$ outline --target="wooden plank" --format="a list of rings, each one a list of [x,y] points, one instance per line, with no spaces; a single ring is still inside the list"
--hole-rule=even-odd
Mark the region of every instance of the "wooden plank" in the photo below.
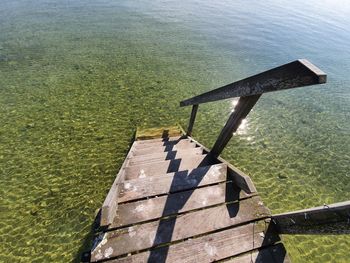
[[[125,168],[127,165],[129,161],[129,159],[132,154],[133,149],[134,145],[132,145],[114,181],[102,205],[101,211],[100,224],[102,226],[106,226],[112,223],[116,214],[117,209],[118,205],[118,198],[119,186],[118,188],[120,182],[124,181],[125,173]]]
[[[292,62],[244,79],[210,91],[180,102],[180,106],[187,106],[236,97],[242,97],[262,94],[268,92],[318,84],[322,84],[326,82],[326,74],[311,63],[303,58]]]
[[[350,201],[346,201],[329,205],[307,209],[275,215],[272,218],[278,229],[279,233],[286,234],[350,234]]]
[[[142,140],[146,140],[158,138],[165,138],[170,137],[179,136],[183,135],[181,129],[177,126],[170,126],[168,127],[146,128],[137,127],[135,138],[136,141]]]
[[[216,157],[216,160],[220,163],[226,164],[228,168],[228,174],[238,187],[239,187],[247,193],[253,193],[257,192],[257,191],[250,177],[244,173],[236,167],[232,165],[225,160],[219,156],[220,157]],[[188,137],[189,139],[204,150],[204,152],[208,153],[211,151],[210,150],[200,143],[191,137]]]
[[[247,193],[257,193],[257,191],[253,182],[250,177],[236,167],[232,165],[222,158],[218,156],[218,160],[222,163],[226,164],[228,168],[228,178],[229,178],[239,187]]]
[[[117,200],[118,192],[118,180],[121,175],[119,172],[111,187],[102,205],[101,210],[100,225],[103,226],[107,226],[112,223],[116,214],[117,209],[118,205],[118,198]]]
[[[125,180],[128,180],[137,178],[141,178],[158,175],[169,173],[186,170],[193,169],[201,166],[205,166],[213,164],[212,160],[209,156],[205,155],[200,155],[196,156],[183,156],[182,158],[178,159],[169,160],[156,163],[144,164],[142,165],[126,167],[125,170]]]
[[[150,154],[158,152],[162,152],[175,151],[182,149],[187,149],[194,148],[197,146],[193,143],[191,143],[187,141],[184,141],[186,142],[176,145],[170,145],[163,147],[162,146],[156,147],[148,147],[140,149],[135,149],[135,151],[133,151],[133,156],[136,156]]]
[[[149,147],[169,147],[167,148],[174,146],[178,146],[183,144],[185,145],[190,143],[191,142],[187,139],[185,138],[183,139],[167,141],[163,141],[155,142],[147,144],[138,144],[138,142],[135,142],[135,146],[134,149],[137,150],[141,149],[145,149]]]
[[[250,263],[254,262],[263,263],[263,262],[270,263],[289,263],[291,262],[284,246],[282,243],[278,243],[278,244],[266,247],[267,248],[259,248],[261,249],[251,251],[239,256],[231,258],[227,260],[222,261],[222,262],[229,263]]]
[[[257,222],[244,225],[199,237],[191,239],[172,245],[163,247],[111,261],[112,262],[121,262],[125,263],[142,262],[165,262],[169,263],[180,262],[191,262],[195,263],[200,262],[211,262],[222,259],[271,244],[279,241],[279,237],[273,232],[263,220]],[[96,260],[96,255],[102,259],[104,255],[105,247],[102,246],[99,248],[102,252],[94,254]]]
[[[183,157],[187,155],[187,156],[196,155],[203,155],[203,150],[199,147],[195,147],[197,148],[181,149],[176,151],[162,152],[158,152],[146,155],[142,155],[136,156],[131,157],[129,163],[130,166],[134,165],[138,165],[147,163],[164,161],[167,160],[178,159]]]
[[[264,218],[270,215],[269,210],[263,206],[261,199],[257,196],[228,205],[222,205],[202,210],[192,212],[176,217],[143,224],[108,232],[105,237],[106,241],[100,244],[99,249],[92,250],[92,259],[95,260],[101,256],[101,251],[110,250],[109,256],[113,257],[153,247],[158,245],[188,238],[214,231],[224,228]]]
[[[187,171],[182,171],[159,176],[155,176],[124,181],[124,183],[120,185],[120,191],[118,199],[118,202],[123,202],[140,199],[142,198],[181,191],[188,190],[198,187],[226,181],[227,166],[224,164],[215,164],[217,165],[206,166]]]
[[[191,136],[195,120],[198,108],[198,104],[194,104],[196,105],[193,105],[190,118],[189,124],[186,135],[189,136]]]
[[[228,201],[237,201],[252,196],[242,191],[231,183],[222,183],[222,184],[205,187],[187,191],[180,192],[163,196],[140,201],[130,203],[120,204],[114,222],[111,226],[111,228],[119,227],[156,219],[171,215],[178,214],[205,207],[212,206],[224,203]]]
[[[150,144],[154,142],[158,142],[173,141],[178,140],[182,138],[182,136],[175,136],[173,137],[157,138],[154,139],[140,140],[134,142],[138,144],[139,145],[146,144]]]
[[[228,120],[219,135],[210,153],[214,156],[219,156],[233,135],[233,134],[238,128],[242,121],[249,113],[259,99],[261,95],[252,95],[254,96],[241,97],[238,102],[238,103],[235,107],[234,112],[230,116]]]

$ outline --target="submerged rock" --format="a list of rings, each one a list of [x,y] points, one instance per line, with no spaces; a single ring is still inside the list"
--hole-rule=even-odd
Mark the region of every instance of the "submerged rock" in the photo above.
[[[279,174],[278,173],[278,178],[281,179],[286,179],[289,177],[287,175]]]
[[[33,128],[35,127],[35,124],[33,123],[28,123],[28,125],[27,123],[25,127],[28,128],[26,129]]]
[[[104,135],[97,135],[96,137],[96,141],[97,139],[99,141],[104,139]]]
[[[1,54],[0,55],[0,62],[7,62],[9,60],[8,56]]]
[[[37,216],[38,214],[38,209],[36,208],[34,208],[30,210],[30,214],[33,216]]]

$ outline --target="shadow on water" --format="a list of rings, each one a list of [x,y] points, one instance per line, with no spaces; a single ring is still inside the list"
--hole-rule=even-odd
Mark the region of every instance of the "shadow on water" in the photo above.
[[[169,135],[169,130],[164,130],[161,137],[164,139],[162,140],[167,140]]]
[[[91,248],[93,243],[94,237],[98,231],[100,231],[104,229],[99,225],[101,214],[101,209],[99,209],[98,213],[97,213],[89,231],[85,236],[81,245],[78,250],[78,251],[73,260],[73,262],[90,262],[90,256]],[[133,143],[134,143],[136,136],[136,131],[134,131],[130,139],[128,149],[130,150]]]
[[[268,224],[264,234],[264,239],[262,243],[261,248],[259,248],[256,257],[253,256],[253,252],[251,252],[251,262],[269,262],[280,263],[289,262],[286,250],[283,244],[281,243],[276,244],[274,245],[270,245],[280,241],[280,239],[279,235],[278,235],[273,223],[266,223]]]
[[[100,228],[99,224],[101,215],[101,210],[100,208],[89,231],[90,232],[85,235],[84,240],[78,250],[78,251],[73,260],[73,262],[77,263],[80,262],[89,262],[90,260],[90,250],[92,246],[93,240],[94,237],[96,233]]]
[[[283,244],[281,243],[280,243],[265,249],[259,249],[259,253],[258,253],[257,257],[254,262],[258,263],[259,262],[270,262],[281,263],[290,262],[285,260],[289,257],[287,257],[287,253]]]

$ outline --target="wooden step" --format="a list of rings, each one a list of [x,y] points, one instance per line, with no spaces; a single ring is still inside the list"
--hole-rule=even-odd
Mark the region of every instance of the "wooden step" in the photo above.
[[[176,126],[165,127],[155,128],[142,128],[138,127],[135,136],[136,141],[145,140],[150,140],[158,138],[167,138],[171,137],[182,136],[183,135],[182,128],[176,125]]]
[[[271,245],[280,240],[277,234],[272,230],[268,228],[270,224],[266,224],[264,220],[240,226],[219,232],[188,240],[175,244],[128,256],[107,262],[129,263],[144,262],[154,263],[158,262],[175,263],[181,262],[192,263],[202,262],[201,263],[211,262],[224,259],[250,251],[253,251],[253,254],[247,254],[233,258],[234,261],[230,260],[229,262],[263,262],[280,263],[286,261],[280,261],[285,253],[284,245]],[[263,247],[270,246],[260,251],[256,249]],[[102,253],[103,248],[100,255],[103,257]]]
[[[284,246],[282,243],[277,243],[279,244],[269,246],[265,248],[261,248],[257,250],[252,251],[236,257],[234,257],[224,261],[226,263],[246,263],[257,262],[278,263],[289,263],[291,262]]]
[[[126,181],[120,185],[120,190],[118,200],[119,203],[164,194],[172,193],[180,191],[189,190],[201,186],[224,182],[226,181],[227,165],[223,164],[217,164],[215,165],[201,167],[188,171],[183,171],[157,176],[143,178],[139,178]]]
[[[108,257],[113,257],[153,247],[162,244],[176,241],[192,237],[225,228],[234,226],[240,224],[246,223],[270,216],[270,212],[263,204],[259,196],[256,196],[234,203],[227,205],[226,204],[184,214],[177,217],[162,220],[138,225],[109,232],[105,234],[106,241],[100,243],[100,245],[92,251],[92,260],[97,260],[101,259],[101,251],[109,250]],[[251,236],[252,231],[248,232]]]
[[[161,147],[179,145],[188,143],[191,141],[188,139],[177,139],[179,140],[162,141],[158,141],[146,143],[143,143],[135,142],[135,148],[138,149],[146,148],[151,147]]]
[[[120,227],[151,220],[159,219],[159,218],[171,215],[178,214],[205,207],[212,206],[224,203],[231,197],[231,201],[237,201],[252,196],[240,190],[231,183],[221,183],[221,184],[209,186],[167,195],[140,201],[122,204],[119,205],[116,217],[111,227],[112,228]]]
[[[180,149],[186,149],[195,148],[196,146],[196,144],[192,142],[187,141],[183,141],[185,142],[180,144],[174,145],[149,147],[138,149],[137,148],[133,150],[133,156],[137,156],[142,155],[155,153],[159,152],[163,152],[176,151]]]
[[[178,159],[183,157],[187,155],[189,156],[194,155],[202,155],[203,153],[203,149],[199,147],[187,149],[186,150],[182,149],[175,151],[164,152],[160,152],[144,155],[135,156],[130,159],[128,165],[130,166],[137,165],[154,162],[158,162],[167,160]]]
[[[134,166],[130,166],[125,168],[125,180],[128,180],[138,178],[142,178],[169,173],[193,169],[202,166],[213,164],[212,159],[207,155],[196,155],[194,156],[185,156],[179,159],[168,160],[155,163],[146,164]]]

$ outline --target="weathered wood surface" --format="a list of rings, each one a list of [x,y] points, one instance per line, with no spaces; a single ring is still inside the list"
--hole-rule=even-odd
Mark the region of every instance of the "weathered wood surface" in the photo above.
[[[186,157],[185,156],[179,159],[168,160],[155,163],[146,164],[133,166],[127,166],[125,169],[125,180],[128,180],[137,178],[141,178],[158,175],[180,171],[188,170],[196,168],[202,166],[206,166],[212,164],[214,164],[212,160],[209,156],[205,155],[193,155]]]
[[[190,143],[188,139],[184,138],[183,139],[179,138],[178,140],[157,141],[150,143],[143,143],[135,142],[134,150],[137,150],[149,147],[165,147],[168,149],[176,145],[188,144]],[[142,142],[144,142],[143,140]]]
[[[256,193],[257,191],[250,177],[236,167],[232,165],[222,158],[218,157],[217,159],[222,163],[227,165],[228,167],[228,171],[227,173],[229,178],[239,187],[244,191],[247,193]]]
[[[158,248],[152,251],[148,251],[111,261],[112,262],[126,263],[147,262],[164,262],[171,263],[180,262],[197,263],[212,262],[218,260],[220,260],[249,251],[278,242],[280,238],[272,231],[268,229],[268,225],[263,221],[257,221],[259,222],[252,223],[234,228],[222,231],[205,236],[192,239],[176,244],[164,247]],[[282,261],[263,261],[266,262],[284,262]]]
[[[173,136],[175,137],[158,138],[149,139],[145,140],[140,140],[133,142],[138,145],[142,145],[153,144],[155,142],[163,142],[176,141],[182,138],[184,136]]]
[[[224,164],[217,164],[215,165],[201,167],[188,171],[182,171],[174,173],[165,174],[160,176],[155,176],[124,181],[120,186],[120,194],[119,192],[118,202],[124,202],[164,194],[193,189],[194,188],[212,184],[224,182],[228,179],[226,178],[227,166]]]
[[[226,263],[254,263],[252,262],[260,263],[264,262],[273,263],[289,263],[291,262],[288,256],[285,248],[282,243],[278,243],[278,244],[270,246],[266,248],[261,248],[257,250],[252,250],[252,251],[236,257],[234,257],[224,261]]]
[[[152,147],[148,147],[136,149],[133,152],[133,156],[146,155],[154,153],[174,151],[188,149],[197,147],[196,146],[196,145],[187,141],[181,144],[164,146]]]
[[[219,157],[216,158],[219,162],[227,165],[228,169],[228,174],[231,179],[235,182],[237,186],[243,190],[248,193],[252,193],[257,192],[257,191],[250,177],[244,173],[236,167],[232,165],[225,160],[219,156]],[[187,137],[198,146],[204,150],[204,153],[208,153],[211,151],[210,150],[191,137]]]
[[[180,106],[187,106],[236,97],[242,97],[262,94],[268,92],[306,86],[317,84],[321,84],[326,82],[326,74],[308,61],[304,59],[300,59],[292,62],[244,79],[210,91],[180,102]]]
[[[180,127],[178,126],[168,126],[170,127],[151,128],[147,129],[137,128],[135,139],[136,141],[143,140],[148,140],[157,138],[166,138],[184,135]]]
[[[219,156],[233,135],[233,134],[238,128],[242,121],[249,113],[260,97],[262,95],[252,95],[254,96],[241,97],[235,107],[234,112],[230,116],[228,120],[222,130],[210,152],[214,156]]]
[[[113,221],[117,211],[118,203],[119,184],[125,180],[125,168],[128,164],[130,156],[131,157],[133,149],[133,144],[131,148],[130,148],[126,158],[123,163],[121,168],[118,173],[105,199],[101,209],[100,224],[101,226],[105,226],[110,225]]]
[[[231,197],[236,201],[253,196],[251,194],[247,194],[236,187],[231,183],[221,183],[223,184],[214,185],[176,193],[131,203],[120,204],[118,208],[117,214],[111,227],[114,228],[160,218],[171,215],[184,213],[189,211],[216,205],[227,202],[229,197]]]
[[[118,175],[114,181],[110,189],[102,206],[101,209],[100,225],[102,226],[106,226],[112,223],[114,219],[117,210],[118,204],[118,198],[117,200],[119,188],[118,187],[118,180],[121,173],[118,173]]]
[[[207,155],[208,150],[190,137],[186,138],[154,139],[152,144],[140,141],[133,144],[125,161],[106,199],[105,203],[114,202],[113,213],[110,213],[112,207],[107,207],[109,217],[102,229],[103,233],[95,240],[93,248],[90,254],[92,261],[108,261],[112,260],[124,262],[208,262],[235,257],[240,257],[245,253],[272,245],[279,241],[278,235],[271,231],[271,225],[268,220],[271,215],[258,196],[250,178],[219,157],[215,158],[211,155]],[[138,151],[153,151],[148,154],[134,155]],[[182,145],[188,147],[172,151],[176,147]],[[260,252],[260,258],[265,254]]]
[[[157,162],[169,160],[178,159],[186,156],[197,155],[203,155],[203,150],[199,147],[195,147],[197,148],[182,149],[175,151],[162,152],[144,155],[134,156],[131,158],[128,164],[130,166],[135,165],[139,165],[153,162]]]
[[[350,201],[344,202],[297,211],[275,215],[272,218],[273,222],[275,223],[279,233],[286,234],[350,234]]]
[[[197,148],[181,149],[176,151],[162,152],[158,152],[151,154],[142,155],[134,156],[130,158],[129,165],[135,165],[150,162],[159,162],[169,160],[178,159],[184,156],[189,155],[202,155],[204,150],[199,147],[195,147]]]
[[[113,257],[153,247],[165,243],[172,242],[203,234],[224,228],[265,218],[270,216],[270,212],[263,204],[260,197],[256,196],[244,200],[227,205],[221,205],[202,210],[195,211],[172,218],[166,219],[159,221],[142,224],[109,232],[104,235],[109,242],[101,243],[99,249],[92,250],[92,260],[99,260],[101,252],[111,247],[113,251],[108,256]]]
[[[194,123],[195,121],[198,108],[198,104],[196,104],[192,106],[192,109],[190,118],[188,128],[186,134],[187,136],[191,136],[192,135],[192,131],[194,126]]]

